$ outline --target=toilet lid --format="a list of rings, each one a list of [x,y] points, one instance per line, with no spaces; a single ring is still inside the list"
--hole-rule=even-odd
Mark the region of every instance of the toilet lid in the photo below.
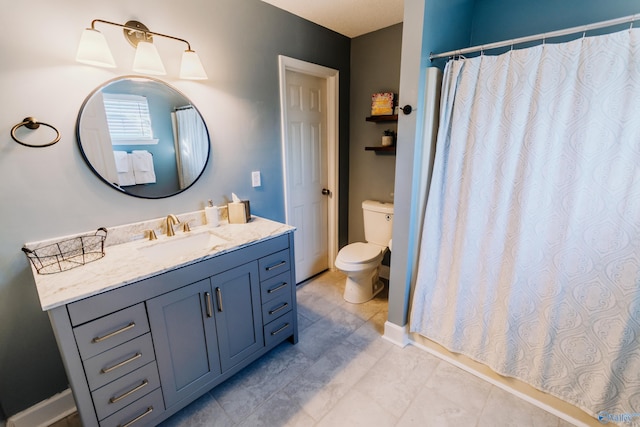
[[[342,262],[355,264],[368,262],[377,256],[381,253],[382,248],[376,245],[359,242],[347,245],[339,251],[339,257]]]

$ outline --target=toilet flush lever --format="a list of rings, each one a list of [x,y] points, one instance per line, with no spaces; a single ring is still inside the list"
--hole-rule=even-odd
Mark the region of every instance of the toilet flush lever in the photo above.
[[[331,195],[331,191],[325,188],[323,188],[322,191],[322,195],[329,196]]]

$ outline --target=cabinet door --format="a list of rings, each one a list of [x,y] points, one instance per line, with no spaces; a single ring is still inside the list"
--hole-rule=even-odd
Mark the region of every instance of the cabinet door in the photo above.
[[[211,297],[210,281],[206,279],[157,297],[147,301],[149,321],[155,348],[157,361],[166,407],[170,406],[212,380],[221,373],[217,344],[215,321]]]
[[[258,263],[255,261],[211,277],[211,282],[214,293],[216,326],[217,328],[220,358],[223,372],[227,370],[264,346],[264,340],[262,328]]]

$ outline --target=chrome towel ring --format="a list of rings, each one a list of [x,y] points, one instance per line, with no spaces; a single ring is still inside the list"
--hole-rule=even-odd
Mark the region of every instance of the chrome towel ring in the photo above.
[[[24,146],[37,148],[50,146],[56,143],[60,140],[60,132],[53,126],[43,122],[37,122],[35,118],[31,117],[26,117],[22,122],[15,125],[11,130],[11,136],[13,140],[20,144]],[[19,140],[15,134],[16,130],[22,126],[32,130],[38,129],[41,124],[52,129],[56,132],[56,136],[54,140],[48,143],[39,145],[29,144]]]

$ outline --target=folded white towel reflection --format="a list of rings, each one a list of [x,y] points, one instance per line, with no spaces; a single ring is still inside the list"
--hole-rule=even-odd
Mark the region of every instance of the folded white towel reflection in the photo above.
[[[136,184],[131,156],[129,153],[122,151],[114,151],[114,156],[116,160],[116,168],[118,181],[118,185],[122,187],[127,186],[131,186]]]
[[[118,173],[129,172],[130,168],[128,154],[126,151],[114,151],[113,154],[114,154],[116,169]]]
[[[133,150],[131,154],[134,175],[136,184],[142,184],[155,183],[156,181],[152,154],[145,150]]]

